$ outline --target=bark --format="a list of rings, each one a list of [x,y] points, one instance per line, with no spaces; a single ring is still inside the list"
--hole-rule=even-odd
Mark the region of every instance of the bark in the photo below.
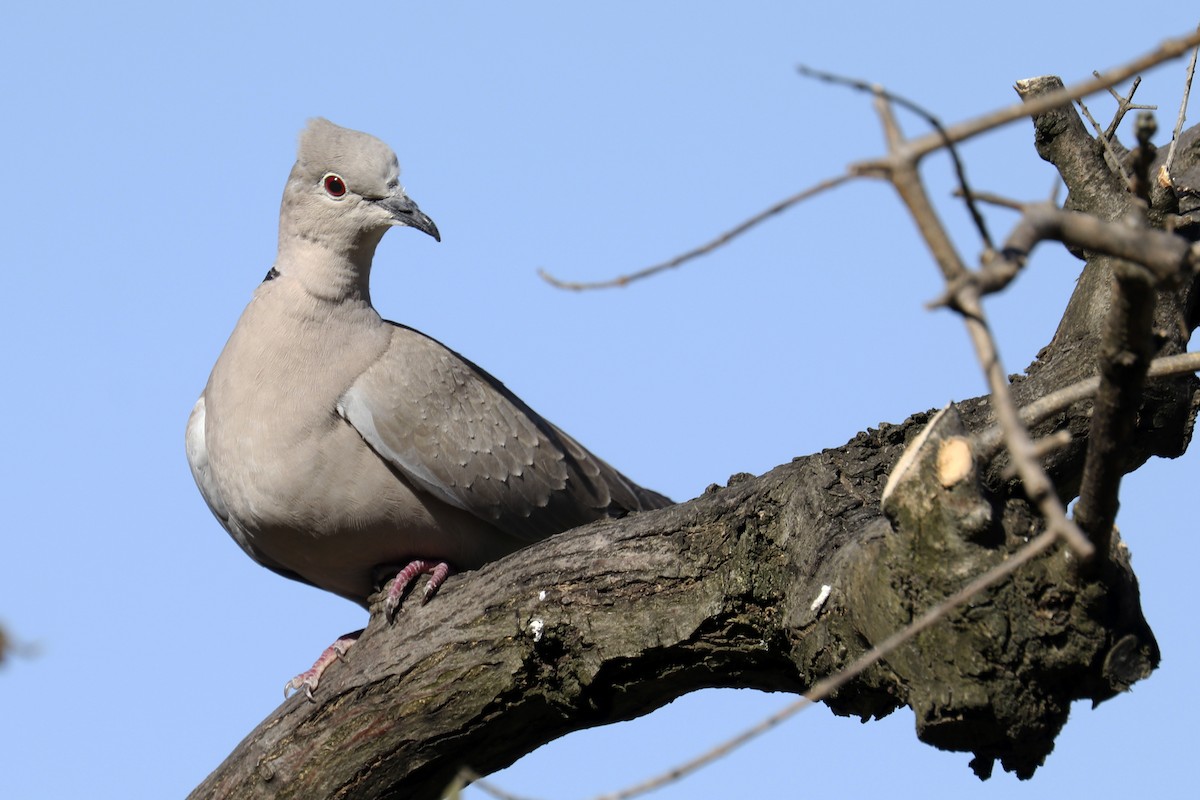
[[[760,477],[741,475],[683,505],[566,532],[475,572],[451,578],[429,606],[409,605],[391,626],[374,607],[368,628],[347,659],[328,670],[312,703],[294,696],[251,733],[191,797],[436,798],[463,766],[487,774],[569,731],[636,717],[695,689],[720,686],[799,692],[841,668],[990,566],[1005,560],[1042,526],[1000,457],[981,464],[970,458],[951,477],[938,459],[946,445],[992,424],[989,402],[980,397],[947,409],[883,502],[883,487],[896,461],[932,418],[930,412],[859,434],[842,447],[796,459]],[[974,752],[973,768],[985,778],[996,762],[1026,778],[1043,762],[1075,699],[1105,700],[1149,674],[1159,662],[1158,648],[1140,610],[1137,585],[1124,548],[1115,542],[1099,569],[1082,569],[1063,547],[1053,548],[838,691],[827,703],[838,713],[878,718],[906,704],[916,711],[918,737],[940,748]],[[1054,339],[1013,387],[1021,404],[1096,373],[1113,274],[1110,258],[1090,258]],[[1064,108],[1035,119],[1039,151],[1062,170],[1074,208],[1114,220],[1128,201],[1071,109]],[[1150,381],[1120,461],[1132,471],[1152,455],[1177,456],[1187,447],[1200,393],[1195,376]],[[1064,499],[1074,498],[1083,477],[1091,404],[1083,401],[1041,425],[1036,431],[1069,430],[1074,441],[1046,458],[1049,471]],[[1181,352],[1196,322],[1195,278],[1155,292],[1156,353]],[[1159,191],[1148,218],[1156,225],[1177,211],[1178,197]],[[1200,163],[1195,134],[1177,157],[1180,175]],[[1196,238],[1187,220],[1177,232]]]

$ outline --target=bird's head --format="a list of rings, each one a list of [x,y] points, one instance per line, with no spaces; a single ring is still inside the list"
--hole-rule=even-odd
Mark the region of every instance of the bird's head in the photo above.
[[[435,224],[406,194],[399,181],[399,166],[395,154],[384,142],[370,135],[338,126],[323,118],[313,118],[301,133],[297,157],[285,189],[281,214],[281,235],[288,234],[319,241],[335,248],[369,245],[370,251],[390,226],[407,226],[425,232],[440,242],[440,234]]]

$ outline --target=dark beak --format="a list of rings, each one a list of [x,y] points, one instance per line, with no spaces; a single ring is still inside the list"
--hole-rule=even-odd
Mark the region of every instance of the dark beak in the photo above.
[[[376,201],[391,214],[395,224],[412,227],[429,235],[440,242],[440,234],[436,225],[429,216],[420,210],[417,204],[406,195],[402,193]]]

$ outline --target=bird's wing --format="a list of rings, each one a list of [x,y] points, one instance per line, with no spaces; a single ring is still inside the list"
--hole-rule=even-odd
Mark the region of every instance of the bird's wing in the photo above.
[[[417,487],[448,504],[471,513],[511,535],[530,541],[606,516],[667,505],[669,499],[640,488],[533,411],[487,372],[434,340],[410,328],[393,324],[391,342],[383,356],[353,383],[341,398],[337,409],[378,455]]]

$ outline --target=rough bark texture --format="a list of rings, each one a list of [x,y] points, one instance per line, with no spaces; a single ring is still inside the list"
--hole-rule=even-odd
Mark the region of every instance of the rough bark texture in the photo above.
[[[981,397],[949,410],[900,487],[880,502],[888,472],[932,416],[927,412],[859,434],[845,446],[795,460],[760,477],[740,476],[686,504],[566,533],[473,573],[453,577],[429,606],[410,605],[391,626],[377,612],[347,661],[328,670],[313,704],[295,696],[255,729],[191,797],[436,798],[462,765],[490,773],[568,731],[639,716],[697,688],[721,686],[802,692],[1018,548],[1042,525],[999,459],[974,465],[948,482],[933,462],[943,441],[990,425],[990,404]],[[1158,664],[1158,648],[1139,608],[1137,584],[1121,546],[1098,568],[1081,569],[1063,548],[1055,548],[850,683],[827,702],[836,712],[877,718],[905,704],[916,710],[918,737],[938,747],[975,752],[975,771],[986,777],[995,762],[1028,777],[1049,753],[1074,699],[1102,701],[1147,675]],[[1108,259],[1089,260],[1055,338],[1013,388],[1022,403],[1095,373],[1112,272]],[[1071,109],[1061,109],[1035,120],[1039,152],[1058,165],[1071,191],[1071,207],[1111,219],[1121,216],[1127,199]],[[1123,465],[1133,470],[1151,455],[1177,456],[1187,447],[1200,393],[1194,376],[1150,382]],[[1078,492],[1089,428],[1088,403],[1080,403],[1039,427],[1039,433],[1066,428],[1077,438],[1046,460],[1052,477],[1066,500]],[[1158,294],[1156,331],[1160,355],[1183,351],[1197,315],[1193,277]],[[1192,169],[1200,159],[1192,134],[1176,173]],[[1176,212],[1160,192],[1151,220]]]

